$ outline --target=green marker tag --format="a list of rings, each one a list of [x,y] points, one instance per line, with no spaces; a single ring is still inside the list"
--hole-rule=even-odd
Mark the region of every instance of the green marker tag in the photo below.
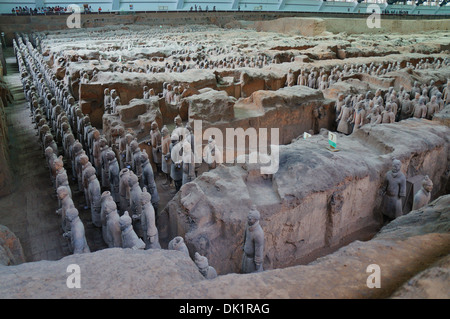
[[[336,148],[337,144],[336,145],[337,139],[337,138],[336,134],[329,132],[328,135],[328,140],[329,144],[332,148]]]

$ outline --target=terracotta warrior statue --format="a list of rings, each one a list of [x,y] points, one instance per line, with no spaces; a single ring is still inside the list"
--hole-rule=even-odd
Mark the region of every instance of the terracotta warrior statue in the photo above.
[[[123,247],[122,239],[122,235],[120,227],[120,219],[115,202],[108,201],[105,206],[106,222],[106,235],[108,247]]]
[[[118,206],[120,202],[119,186],[120,182],[120,171],[118,162],[115,153],[111,150],[109,150],[106,154],[106,158],[108,162],[109,169],[108,172],[109,174],[108,178],[110,185],[110,191],[114,201]]]
[[[177,236],[169,242],[168,247],[169,250],[176,250],[180,251],[186,255],[188,258],[189,256],[190,258],[188,249],[182,237],[181,236]]]
[[[216,271],[213,267],[209,266],[208,260],[205,256],[201,256],[197,251],[194,256],[194,260],[201,274],[207,279],[213,279],[217,277],[217,273]]]
[[[93,223],[95,227],[101,227],[101,215],[100,217],[101,209],[101,189],[100,184],[95,173],[95,168],[92,166],[86,169],[86,176],[89,182],[88,189],[88,196],[90,204],[91,212],[92,223]]]
[[[430,178],[426,175],[423,180],[421,189],[415,194],[413,202],[412,210],[416,210],[421,208],[425,206],[429,203],[431,196],[431,192],[433,187],[433,183]]]
[[[140,216],[142,212],[142,206],[140,201],[140,197],[142,192],[142,190],[139,185],[138,177],[132,171],[128,177],[128,183],[130,190],[130,212],[132,217],[136,215],[136,216]],[[140,220],[135,218],[133,226],[138,236],[142,238],[142,230]]]
[[[119,219],[120,228],[122,233],[121,235],[122,237],[122,247],[125,248],[130,248],[135,250],[140,249],[145,249],[145,244],[136,234],[132,226],[132,220],[130,216],[129,215],[128,211],[125,211],[124,213]]]
[[[142,176],[142,180],[143,186],[147,189],[151,196],[151,202],[155,211],[156,215],[158,211],[159,196],[158,192],[154,178],[154,175],[153,170],[149,162],[148,156],[145,150],[145,149],[141,152],[141,156]]]
[[[158,231],[156,227],[155,220],[155,212],[153,206],[151,202],[152,196],[147,191],[145,187],[143,191],[140,196],[140,200],[142,208],[142,213],[140,217],[143,234],[143,238],[146,245],[146,249],[160,249],[161,247],[159,241]]]
[[[263,271],[264,245],[264,233],[262,228],[259,223],[260,218],[260,214],[255,205],[254,204],[248,214],[247,223],[247,227],[245,231],[245,240],[243,248],[244,251],[242,265],[242,272],[245,273],[259,272]]]
[[[66,216],[67,219],[70,223],[70,231],[63,234],[64,237],[70,239],[71,247],[73,254],[89,253],[90,250],[85,237],[85,231],[84,226],[81,220],[80,220],[78,211],[76,208],[72,208],[67,211]]]
[[[398,159],[394,159],[392,165],[392,169],[386,175],[386,181],[384,191],[385,196],[384,199],[384,215],[391,219],[395,219],[403,214],[402,209],[402,200],[406,195],[406,179],[405,175],[401,171],[401,163]]]
[[[161,151],[161,139],[162,137],[156,121],[153,121],[151,125],[150,138],[151,138],[152,154],[153,162],[155,163],[158,172],[161,171],[161,162],[162,158]]]
[[[289,87],[291,87],[295,85],[296,80],[292,69],[289,69],[287,76],[286,85]]]
[[[61,226],[64,232],[70,230],[66,217],[68,209],[73,208],[75,207],[72,198],[70,197],[66,187],[60,186],[57,190],[58,199],[61,201],[61,208],[56,211],[56,215],[57,214],[61,216]]]
[[[121,213],[130,209],[130,205],[129,201],[130,197],[130,189],[128,183],[128,178],[130,174],[130,170],[128,168],[124,168],[120,171],[119,176],[120,181],[119,185],[120,205],[119,204]]]

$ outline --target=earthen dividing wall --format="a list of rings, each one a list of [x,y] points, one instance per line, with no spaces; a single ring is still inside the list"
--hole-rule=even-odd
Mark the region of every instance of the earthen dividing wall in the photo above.
[[[184,237],[192,254],[197,250],[208,256],[210,264],[214,265],[220,274],[240,271],[244,233],[247,214],[252,204],[256,204],[262,216],[261,223],[266,235],[264,267],[268,269],[285,267],[308,262],[356,239],[365,240],[382,226],[383,199],[382,190],[386,174],[391,168],[393,157],[402,161],[402,170],[408,179],[417,175],[429,175],[434,184],[432,199],[445,192],[448,176],[448,164],[450,128],[425,120],[410,119],[399,123],[374,126],[368,125],[350,136],[338,135],[338,153],[327,150],[327,136],[318,135],[281,147],[278,172],[267,178],[260,174],[259,169],[247,165],[223,166],[202,175],[193,182],[186,184],[160,215],[160,225],[168,225],[160,229],[160,237],[163,242],[179,235]]]

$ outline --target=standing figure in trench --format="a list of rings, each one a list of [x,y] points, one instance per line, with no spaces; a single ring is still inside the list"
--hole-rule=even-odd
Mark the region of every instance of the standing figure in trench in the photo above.
[[[263,271],[264,245],[264,233],[262,228],[259,223],[260,218],[260,214],[255,205],[254,204],[248,214],[247,222],[247,226],[245,232],[245,240],[243,248],[244,251],[242,263],[242,272],[245,273],[259,272]]]
[[[383,215],[392,220],[402,215],[402,201],[406,196],[406,179],[405,175],[401,172],[401,163],[398,159],[394,159],[392,164],[392,168],[386,175],[386,180],[384,190],[384,208]]]

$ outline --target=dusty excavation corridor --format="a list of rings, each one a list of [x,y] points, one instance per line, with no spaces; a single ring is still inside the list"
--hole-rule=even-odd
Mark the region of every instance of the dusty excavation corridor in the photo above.
[[[70,297],[247,298],[330,298],[449,297],[450,207],[450,63],[448,31],[360,35],[311,28],[309,36],[295,34],[280,26],[292,23],[281,18],[272,22],[249,22],[227,28],[210,25],[168,26],[123,25],[15,34],[10,47],[3,49],[2,124],[0,194],[0,261],[1,294],[7,297],[31,297],[40,290],[43,297],[66,296],[67,292],[55,282],[66,276],[59,269],[72,261],[85,267],[86,285],[83,292],[76,292]],[[383,272],[383,289],[373,290],[366,288],[367,265],[378,264]],[[125,269],[128,280],[138,273],[148,274],[139,282],[120,282],[121,289],[107,281]],[[31,271],[40,281],[28,282],[21,269]],[[332,280],[336,289],[327,289],[325,281]],[[423,287],[422,279],[433,285]]]

